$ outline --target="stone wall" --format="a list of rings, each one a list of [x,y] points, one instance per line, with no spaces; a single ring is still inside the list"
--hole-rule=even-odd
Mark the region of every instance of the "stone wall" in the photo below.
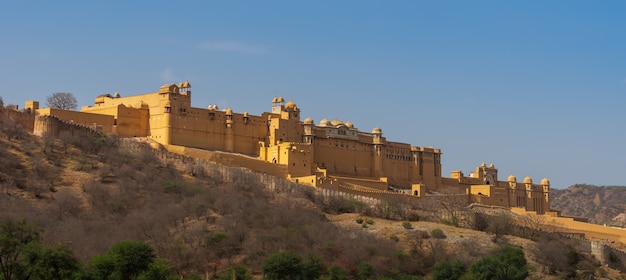
[[[3,116],[17,123],[26,130],[32,133],[34,126],[35,115],[31,113],[27,112],[8,109],[3,109],[0,113],[1,114],[5,115]]]
[[[41,136],[50,135],[59,138],[64,132],[74,139],[91,137],[102,136],[103,134],[93,129],[92,127],[80,125],[62,120],[57,117],[53,116],[35,116],[33,124],[33,130],[32,130],[35,135]]]

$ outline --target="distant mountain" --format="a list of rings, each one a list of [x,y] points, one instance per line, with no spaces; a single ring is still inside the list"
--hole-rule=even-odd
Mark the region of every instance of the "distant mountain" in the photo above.
[[[551,189],[551,209],[560,210],[564,216],[571,216],[584,217],[588,218],[590,223],[603,224],[614,226],[626,227],[626,186],[599,186],[583,184],[577,184],[564,189]]]

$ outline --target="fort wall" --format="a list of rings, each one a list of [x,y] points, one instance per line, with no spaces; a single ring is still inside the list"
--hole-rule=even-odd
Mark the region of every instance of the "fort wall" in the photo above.
[[[167,151],[194,158],[205,160],[233,167],[240,167],[245,166],[245,167],[256,171],[262,173],[283,178],[287,178],[287,166],[274,164],[254,158],[243,155],[228,153],[211,151],[174,145],[163,146]]]
[[[571,217],[563,217],[552,215],[546,215],[546,223],[558,229],[562,232],[571,232],[584,234],[586,238],[591,239],[610,241],[618,241],[626,244],[626,229],[609,227],[600,225],[577,221]],[[511,208],[511,212],[522,215],[535,215],[534,211],[527,211],[522,208]]]
[[[36,115],[33,113],[18,111],[9,109],[5,109],[0,111],[0,114],[3,114],[8,118],[12,120],[28,131],[33,131],[35,118]]]
[[[53,116],[48,116],[45,115],[41,116],[36,116],[34,121],[34,125],[33,134],[40,136],[52,136],[60,138],[63,133],[73,138],[84,138],[102,136],[102,133],[89,126],[85,126],[63,120],[57,117]]]
[[[113,133],[114,118],[113,116],[97,114],[79,112],[75,111],[50,108],[43,108],[37,110],[37,114],[43,116],[53,116],[58,119],[68,123],[74,123],[78,125],[85,126],[89,126],[104,133]]]

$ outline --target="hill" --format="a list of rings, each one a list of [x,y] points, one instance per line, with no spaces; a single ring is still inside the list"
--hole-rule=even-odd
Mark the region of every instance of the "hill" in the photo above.
[[[445,261],[460,261],[466,268],[505,246],[522,249],[532,269],[530,279],[544,279],[550,275],[575,276],[620,277],[619,273],[601,266],[590,255],[576,249],[567,241],[547,236],[536,241],[505,235],[512,232],[509,219],[477,226],[490,233],[425,221],[404,221],[381,219],[404,209],[390,201],[370,202],[317,192],[313,189],[271,176],[154,150],[144,142],[106,137],[76,138],[65,135],[57,139],[51,136],[37,137],[26,132],[0,113],[0,222],[24,219],[42,229],[42,242],[49,246],[60,244],[68,247],[87,270],[94,270],[92,259],[104,254],[113,246],[124,240],[138,240],[147,242],[159,257],[168,260],[169,273],[187,278],[218,274],[238,266],[246,267],[256,279],[262,277],[264,263],[277,253],[292,251],[303,257],[312,256],[320,259],[327,277],[336,268],[344,269],[350,277],[357,278],[359,268],[366,264],[371,266],[371,279],[419,279],[436,272],[436,265]],[[429,219],[418,207],[413,207],[414,219]],[[431,214],[442,210],[435,204],[429,204]]]
[[[563,189],[551,189],[551,205],[552,209],[561,210],[563,215],[588,218],[591,223],[622,227],[626,227],[626,186],[599,186],[583,184],[579,184]]]

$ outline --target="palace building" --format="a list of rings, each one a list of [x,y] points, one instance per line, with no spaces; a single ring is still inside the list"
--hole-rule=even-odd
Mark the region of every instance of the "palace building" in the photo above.
[[[301,109],[292,101],[285,102],[284,97],[274,97],[271,101],[271,110],[258,116],[246,113],[238,113],[229,108],[221,109],[214,104],[203,108],[192,107],[191,86],[189,81],[161,86],[157,92],[124,97],[116,93],[97,96],[93,105],[81,107],[80,112],[38,107],[38,101],[26,102],[26,110],[35,112],[39,115],[47,115],[122,137],[144,137],[164,147],[184,147],[241,154],[249,156],[256,160],[284,167],[289,180],[318,187],[342,183],[354,190],[366,192],[391,192],[420,197],[452,192],[458,195],[464,195],[472,202],[508,207],[517,207],[543,214],[550,211],[549,194],[550,182],[545,178],[537,185],[528,176],[520,182],[512,175],[500,182],[497,168],[483,163],[467,176],[460,171],[453,171],[450,177],[443,177],[441,162],[442,153],[440,149],[390,141],[384,136],[382,129],[377,127],[363,131],[358,129],[351,122],[323,119],[317,122],[309,118],[301,120]]]

